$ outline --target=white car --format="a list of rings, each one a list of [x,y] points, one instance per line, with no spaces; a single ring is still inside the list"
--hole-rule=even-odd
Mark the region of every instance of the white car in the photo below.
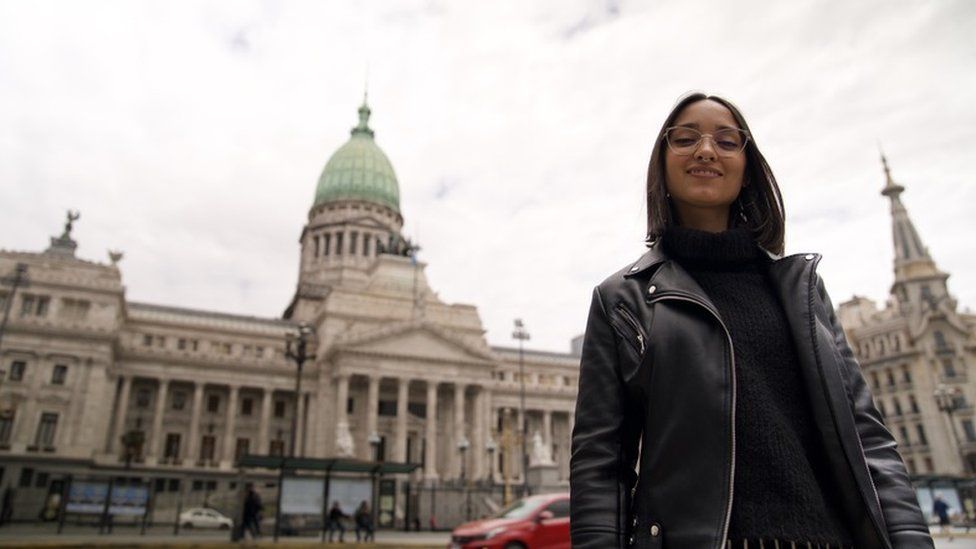
[[[233,521],[216,510],[207,508],[190,508],[179,515],[179,523],[184,528],[208,528],[229,529],[233,526]]]

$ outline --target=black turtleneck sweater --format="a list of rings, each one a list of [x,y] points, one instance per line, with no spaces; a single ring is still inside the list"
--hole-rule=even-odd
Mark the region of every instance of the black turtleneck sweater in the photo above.
[[[778,540],[851,545],[852,536],[840,510],[836,484],[831,477],[800,370],[797,352],[785,314],[768,278],[769,258],[754,242],[746,229],[734,229],[717,234],[673,226],[662,237],[663,247],[699,284],[715,306],[731,335],[734,351],[737,394],[735,416],[736,442],[734,492],[729,538],[734,542],[764,540]]]

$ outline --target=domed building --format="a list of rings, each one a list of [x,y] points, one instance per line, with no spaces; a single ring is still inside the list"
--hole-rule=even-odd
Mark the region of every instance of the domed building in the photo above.
[[[66,476],[146,480],[153,488],[154,522],[173,521],[176,509],[205,504],[232,513],[240,485],[236,466],[244,455],[300,457],[414,465],[415,472],[385,476],[378,481],[375,506],[380,527],[398,527],[434,516],[441,527],[487,513],[526,480],[552,488],[567,487],[570,437],[579,359],[576,354],[489,347],[476,306],[443,302],[429,286],[416,244],[403,237],[399,179],[370,126],[370,109],[364,101],[350,136],[328,159],[318,179],[299,241],[299,269],[296,289],[281,318],[260,318],[126,300],[118,252],[106,264],[78,259],[69,221],[63,234],[44,253],[0,251],[0,273],[7,275],[23,264],[30,285],[13,295],[14,312],[0,341],[0,360],[7,375],[0,388],[0,488],[17,488],[16,518],[33,519],[52,491],[61,490]],[[360,473],[333,473],[331,499],[356,503],[371,493],[370,467],[360,466]],[[304,326],[310,341],[299,384],[287,342]],[[247,469],[266,502],[277,495],[277,471]],[[533,462],[525,475],[523,471],[523,443],[532,445]],[[525,384],[525,414],[520,413],[520,380]],[[10,295],[0,286],[0,305]]]

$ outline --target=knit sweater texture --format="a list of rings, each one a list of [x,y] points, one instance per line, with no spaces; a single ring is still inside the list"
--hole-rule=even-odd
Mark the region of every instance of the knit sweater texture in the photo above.
[[[734,350],[736,383],[734,496],[728,537],[735,543],[762,539],[851,545],[852,535],[841,513],[838,490],[829,469],[800,370],[797,350],[782,306],[770,283],[768,268],[771,261],[745,229],[732,229],[722,233],[711,233],[673,226],[662,237],[663,247],[696,281],[711,300],[730,333]]]

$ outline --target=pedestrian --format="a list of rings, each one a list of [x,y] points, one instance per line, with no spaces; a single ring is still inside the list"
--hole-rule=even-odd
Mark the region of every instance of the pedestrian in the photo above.
[[[364,500],[357,509],[355,513],[356,535],[357,542],[360,541],[360,532],[363,531],[364,533],[362,541],[366,542],[375,541],[372,514],[368,503]]]
[[[328,541],[331,542],[333,538],[333,532],[337,529],[339,532],[339,542],[344,544],[344,539],[345,527],[341,520],[349,516],[343,512],[338,501],[334,501],[332,506],[328,514],[327,530],[328,536]]]
[[[626,547],[680,549],[735,547],[816,546],[898,549],[934,547],[896,444],[877,410],[817,271],[818,254],[784,256],[785,210],[776,180],[739,110],[726,99],[695,92],[682,97],[665,120],[651,151],[646,190],[648,252],[594,289],[583,346],[571,454],[571,536],[574,549]]]
[[[245,497],[243,509],[243,530],[250,533],[252,539],[256,540],[261,536],[260,527],[261,515],[263,508],[262,500],[253,485],[249,483],[246,488],[247,492]]]
[[[940,529],[940,533],[948,536],[948,540],[952,542],[953,538],[951,527],[951,523],[949,513],[949,507],[940,493],[937,493],[933,502],[933,514],[938,518]]]

